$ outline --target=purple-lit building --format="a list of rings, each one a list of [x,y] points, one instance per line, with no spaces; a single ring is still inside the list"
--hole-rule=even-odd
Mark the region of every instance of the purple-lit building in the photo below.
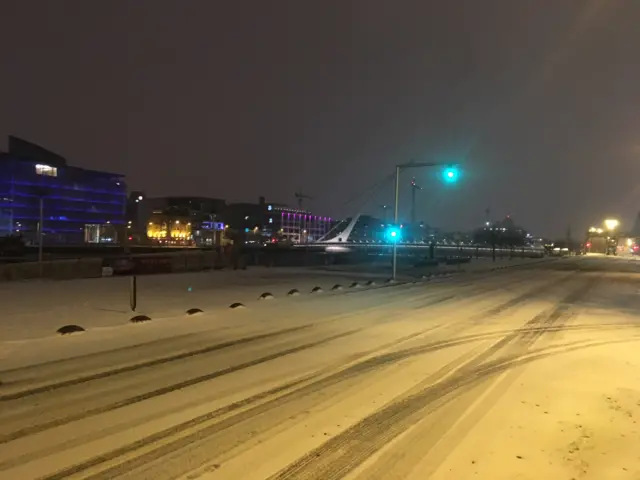
[[[283,205],[269,204],[267,206],[266,223],[264,227],[264,234],[278,240],[293,243],[311,243],[317,241],[329,232],[332,226],[333,218],[315,215],[308,211],[292,208]]]
[[[127,192],[123,175],[91,170],[70,166],[64,158],[43,148],[15,137],[9,137],[9,153],[0,153],[0,236],[11,235],[22,235],[28,242],[37,243],[39,222],[41,218],[44,244],[116,243],[123,234]]]

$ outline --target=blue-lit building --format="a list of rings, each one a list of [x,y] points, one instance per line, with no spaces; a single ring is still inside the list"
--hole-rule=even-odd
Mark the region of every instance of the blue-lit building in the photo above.
[[[38,227],[42,211],[44,244],[116,243],[124,233],[125,212],[127,200],[127,191],[123,175],[85,169],[68,165],[66,159],[43,148],[15,137],[9,137],[9,153],[0,153],[0,236],[21,235],[29,243],[37,243]]]

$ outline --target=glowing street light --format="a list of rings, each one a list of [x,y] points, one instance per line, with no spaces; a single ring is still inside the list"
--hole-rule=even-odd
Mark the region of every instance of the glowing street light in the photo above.
[[[447,183],[456,183],[460,175],[459,168],[456,166],[447,166],[441,171],[443,181]]]
[[[605,227],[606,225],[607,230],[612,231],[616,229],[619,225],[619,221],[616,219],[607,219],[604,221]]]
[[[386,231],[386,236],[390,243],[394,243],[394,244],[400,241],[401,241],[401,233],[400,229],[395,226],[389,226]]]

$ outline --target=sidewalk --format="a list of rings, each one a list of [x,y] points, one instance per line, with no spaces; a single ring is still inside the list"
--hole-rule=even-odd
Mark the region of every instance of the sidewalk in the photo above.
[[[207,314],[227,312],[232,303],[255,303],[263,293],[269,293],[278,298],[286,297],[289,290],[298,289],[301,295],[308,295],[317,285],[327,291],[337,283],[346,288],[353,282],[365,283],[372,280],[380,284],[391,276],[390,266],[346,265],[340,266],[305,268],[278,268],[254,267],[247,270],[228,270],[193,273],[137,276],[137,307],[135,313],[131,312],[129,300],[130,277],[120,277],[61,281],[23,282],[4,283],[0,288],[0,342],[52,336],[63,325],[74,324],[89,329],[127,324],[134,315],[146,315],[155,320],[165,318],[185,316],[188,309],[199,309]],[[456,272],[489,272],[497,268],[539,263],[542,259],[506,259],[498,261],[483,260],[457,265],[444,265],[428,268],[402,268],[398,270],[398,280],[414,280],[433,273]]]
[[[383,281],[388,278],[389,272],[380,275],[349,272],[328,272],[297,268],[276,268],[253,267],[247,270],[227,271],[141,276],[137,277],[137,313],[130,312],[129,299],[130,277],[117,277],[63,281],[21,282],[3,284],[0,290],[1,319],[0,324],[0,341],[36,338],[54,334],[59,327],[68,324],[76,324],[88,329],[125,324],[136,314],[144,314],[154,319],[181,316],[190,308],[198,308],[207,313],[227,309],[231,303],[255,302],[261,294],[268,292],[277,297],[283,297],[292,289],[298,289],[301,294],[308,294],[316,285],[328,290],[337,283],[347,287],[354,281],[365,282],[369,280]]]

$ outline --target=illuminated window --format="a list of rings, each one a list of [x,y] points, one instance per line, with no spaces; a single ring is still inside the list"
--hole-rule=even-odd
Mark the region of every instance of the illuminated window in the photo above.
[[[35,167],[36,174],[40,175],[47,176],[57,177],[57,168],[42,164],[36,164]]]

